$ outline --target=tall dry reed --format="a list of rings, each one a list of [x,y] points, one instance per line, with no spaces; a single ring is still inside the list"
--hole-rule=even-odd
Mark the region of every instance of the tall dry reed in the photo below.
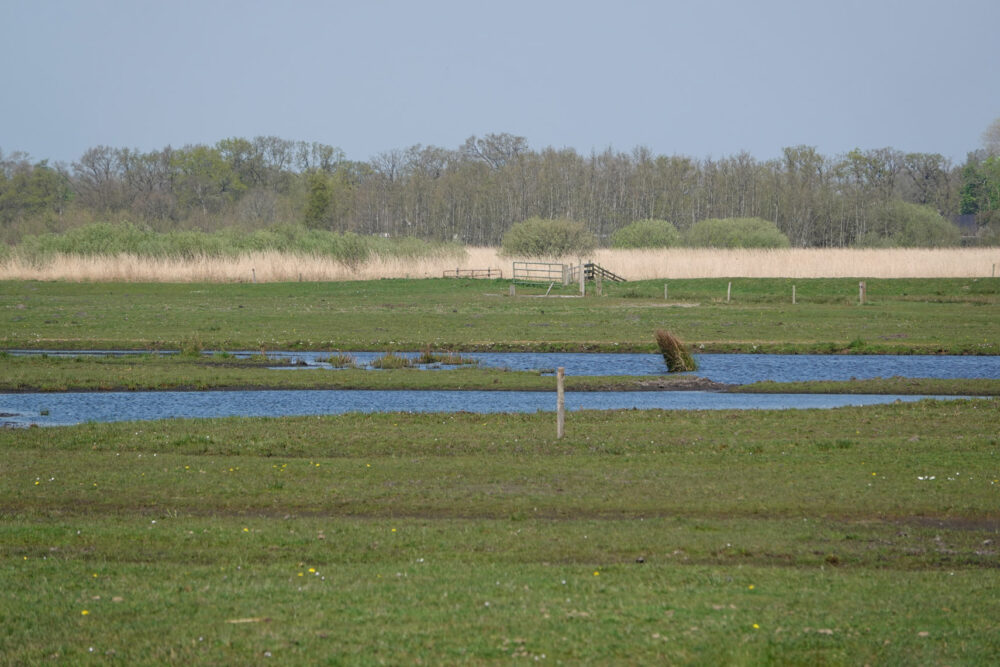
[[[599,250],[581,259],[594,261],[628,280],[745,277],[831,278],[838,277],[879,278],[1000,277],[1000,247],[962,249],[790,249],[756,250],[723,249]],[[191,259],[161,259],[124,255],[89,257],[62,254],[39,266],[13,257],[0,263],[0,280],[37,280],[155,282],[252,282],[336,281],[387,278],[416,278],[441,277],[445,271],[476,269],[502,269],[505,278],[511,275],[511,260],[499,257],[495,248],[469,247],[464,259],[436,258],[409,259],[377,257],[353,269],[329,258],[271,252],[253,253],[234,258],[206,257]],[[553,262],[576,263],[580,258],[552,259]]]

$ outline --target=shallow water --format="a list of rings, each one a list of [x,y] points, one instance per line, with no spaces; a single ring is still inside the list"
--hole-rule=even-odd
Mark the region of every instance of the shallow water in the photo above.
[[[839,380],[898,377],[917,378],[975,378],[1000,379],[1000,356],[908,355],[776,355],[754,354],[695,354],[700,370],[683,375],[695,375],[726,384],[743,384],[767,380],[782,382],[817,380]],[[657,354],[615,353],[464,353],[460,356],[477,360],[480,367],[553,372],[556,367],[564,367],[568,376],[624,375],[663,375],[666,369],[661,356]],[[295,369],[330,368],[316,360],[330,356],[329,352],[287,352],[267,352],[272,358],[298,360],[308,364]],[[358,364],[366,366],[384,353],[378,352],[349,352]],[[109,352],[84,352],[48,351],[50,355],[105,355]],[[420,355],[416,351],[397,354],[414,359]],[[41,354],[41,352],[14,351],[15,354]],[[235,356],[250,356],[252,352],[234,352]],[[435,366],[430,368],[455,368]]]
[[[110,392],[26,394],[0,394],[0,421],[12,426],[37,425],[67,425],[90,421],[105,422],[178,418],[201,418],[235,416],[268,417],[335,414],[350,412],[452,412],[463,411],[479,413],[555,411],[556,405],[555,392],[458,391],[287,390],[278,391],[142,392]],[[599,409],[799,409],[870,405],[941,397],[862,395],[741,394],[689,391],[662,392],[567,392],[566,410]]]

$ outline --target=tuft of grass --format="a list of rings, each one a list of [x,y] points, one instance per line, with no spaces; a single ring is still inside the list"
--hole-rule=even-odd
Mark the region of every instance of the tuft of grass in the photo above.
[[[349,354],[341,353],[340,351],[325,358],[317,358],[317,361],[328,363],[335,368],[357,368],[358,366],[355,357]]]
[[[655,332],[656,341],[666,363],[669,372],[679,372],[694,371],[697,367],[696,363],[691,355],[684,347],[680,340],[669,332],[661,329]]]
[[[450,365],[454,366],[461,365],[478,365],[478,360],[470,358],[462,357],[461,354],[453,352],[439,353],[435,353],[432,349],[430,345],[426,345],[421,351],[415,363],[424,365],[435,364]]]
[[[371,367],[378,369],[397,369],[408,368],[413,365],[413,360],[407,357],[396,355],[391,349],[381,357],[375,359],[370,363]]]

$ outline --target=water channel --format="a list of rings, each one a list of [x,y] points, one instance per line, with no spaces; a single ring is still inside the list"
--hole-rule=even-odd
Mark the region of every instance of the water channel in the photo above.
[[[116,421],[237,416],[275,417],[280,416],[335,414],[349,412],[529,412],[555,410],[555,393],[476,391],[255,390],[245,391],[175,392],[89,392],[0,394],[0,423],[10,426],[74,424],[89,421]],[[841,380],[881,377],[1000,378],[1000,357],[924,356],[731,355],[695,354],[700,366],[697,376],[735,385],[759,381]],[[866,405],[947,397],[867,395],[741,394],[698,391],[668,391],[660,392],[567,392],[567,409],[800,409]],[[461,356],[474,359],[482,367],[549,372],[561,365],[569,375],[661,375],[664,370],[662,358],[655,354],[510,353],[466,353]],[[317,360],[330,353],[296,352],[273,352],[271,357],[295,360],[305,364],[293,368],[317,372],[330,366]],[[365,366],[382,353],[360,352],[350,354],[359,365]],[[110,354],[106,352],[78,352],[48,351],[49,355]],[[17,354],[37,354],[41,352],[13,351]]]
[[[766,380],[785,382],[817,380],[841,380],[897,377],[918,378],[975,378],[1000,379],[1000,356],[910,355],[862,355],[694,354],[700,368],[693,375],[728,384],[745,384]],[[491,353],[473,352],[460,355],[476,361],[479,367],[554,373],[555,368],[564,366],[567,376],[660,375],[666,371],[660,354],[638,353],[523,353],[515,352]],[[295,370],[332,368],[319,360],[330,356],[330,352],[307,352],[267,351],[270,358],[299,361],[305,364]],[[129,354],[124,351],[39,351],[11,350],[14,355],[95,356]],[[348,352],[359,366],[368,367],[383,352]],[[420,355],[416,351],[396,354],[414,359]],[[253,352],[230,352],[236,357],[249,357]],[[449,367],[432,365],[421,367],[430,370]]]

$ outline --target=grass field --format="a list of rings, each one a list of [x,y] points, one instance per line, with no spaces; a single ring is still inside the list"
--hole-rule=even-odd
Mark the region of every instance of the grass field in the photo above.
[[[488,663],[520,659],[558,664],[598,663],[799,664],[990,664],[999,651],[1000,468],[998,464],[1000,405],[991,400],[811,411],[572,413],[564,440],[555,441],[551,415],[356,415],[286,419],[238,419],[110,424],[0,432],[5,471],[0,480],[0,653],[8,664],[38,664],[57,659],[75,664],[239,663]]]
[[[1000,436],[1000,401],[976,399],[826,410],[570,412],[562,440],[556,440],[553,414],[388,414],[138,422],[0,431],[0,664],[487,664],[516,661],[562,664],[992,664],[1000,652]],[[551,389],[553,377],[471,368],[446,371],[269,371],[266,360],[200,356],[201,349],[450,350],[494,349],[654,351],[653,330],[666,327],[691,346],[708,350],[998,354],[1000,278],[868,280],[868,304],[857,305],[857,279],[746,279],[732,280],[731,302],[725,302],[729,279],[673,280],[652,280],[605,286],[605,297],[572,298],[572,289],[523,287],[510,298],[507,281],[442,280],[248,284],[84,283],[9,281],[0,283],[0,348],[183,349],[186,355],[112,358],[22,358],[0,353],[0,391],[26,390],[339,386]],[[794,391],[997,392],[997,381],[878,380],[793,386]],[[569,378],[571,390],[610,380]],[[789,389],[766,383],[744,388],[753,392]]]
[[[510,278],[511,259],[499,256],[496,248],[468,247],[464,254],[441,252],[412,257],[376,256],[359,264],[346,264],[331,257],[273,252],[255,252],[232,257],[207,256],[188,258],[56,254],[46,259],[10,257],[0,263],[0,280],[50,280],[120,282],[273,282],[366,280],[390,278],[434,278],[456,269],[498,269]],[[682,248],[651,250],[600,249],[585,257],[630,280],[781,277],[792,278],[965,278],[1000,277],[1000,247],[936,249],[704,249]],[[550,258],[554,262],[576,262],[578,258]]]
[[[0,283],[0,348],[125,349],[176,349],[195,345],[208,349],[419,350],[429,345],[438,350],[484,350],[655,351],[654,330],[667,329],[698,350],[724,352],[864,352],[997,354],[1000,350],[1000,279],[911,279],[867,281],[867,304],[858,306],[858,281],[847,279],[742,279],[670,280],[667,285],[669,299],[663,299],[663,280],[604,285],[604,297],[577,298],[572,288],[554,287],[549,299],[543,297],[547,287],[517,286],[517,296],[509,297],[508,281],[449,279],[316,283],[242,284],[82,283],[13,281]],[[790,303],[794,284],[797,304]]]

